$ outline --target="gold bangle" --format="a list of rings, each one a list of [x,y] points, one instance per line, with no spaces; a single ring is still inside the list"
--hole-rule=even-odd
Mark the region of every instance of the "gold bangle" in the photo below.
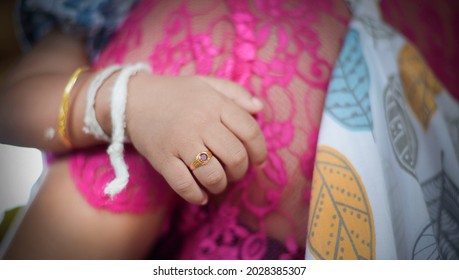
[[[67,116],[69,107],[70,95],[73,88],[80,74],[88,70],[88,67],[78,67],[73,73],[69,79],[65,87],[59,112],[59,124],[58,131],[60,138],[62,142],[66,147],[71,148],[72,144],[66,132],[67,122]]]

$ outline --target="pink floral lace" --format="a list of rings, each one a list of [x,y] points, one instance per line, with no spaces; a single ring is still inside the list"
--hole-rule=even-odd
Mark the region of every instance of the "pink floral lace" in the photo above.
[[[319,0],[301,1],[264,0],[191,1],[176,0],[172,1],[142,1],[132,12],[114,38],[95,63],[96,68],[116,63],[130,63],[138,61],[149,61],[156,75],[185,75],[196,74],[214,76],[238,82],[265,102],[264,110],[256,117],[268,143],[268,162],[262,169],[253,167],[242,180],[228,187],[228,192],[211,198],[209,204],[203,207],[189,205],[176,198],[162,179],[134,149],[128,149],[125,154],[131,176],[128,188],[112,200],[102,195],[102,188],[114,176],[103,148],[77,152],[70,158],[71,169],[78,187],[92,205],[116,211],[142,212],[155,205],[163,205],[167,202],[171,209],[169,229],[152,253],[152,257],[194,259],[293,259],[304,258],[311,179],[318,131],[326,87],[346,29],[348,14],[344,2]],[[173,195],[175,203],[169,199]]]

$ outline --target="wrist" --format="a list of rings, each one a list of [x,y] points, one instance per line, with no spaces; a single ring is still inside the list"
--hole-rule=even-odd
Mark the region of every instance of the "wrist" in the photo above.
[[[75,98],[72,113],[72,139],[76,147],[84,147],[100,142],[92,135],[84,132],[85,122],[84,120],[86,115],[88,92],[91,83],[99,73],[99,71],[94,71],[83,74],[85,75],[81,77],[81,83],[78,87],[78,91]],[[103,131],[109,136],[111,132],[110,109],[110,101],[111,89],[113,86],[114,77],[110,77],[107,81],[106,80],[97,91],[94,102],[94,108],[95,116]]]
[[[85,101],[85,94],[87,86],[93,75],[93,72],[88,71],[81,74],[75,84],[72,90],[73,92],[70,101],[71,102],[69,106],[67,128],[69,136],[73,147],[81,147],[86,145],[84,134],[82,132],[82,119],[84,115]]]
[[[144,103],[146,99],[142,97],[146,94],[152,94],[152,91],[154,91],[154,87],[151,86],[156,84],[151,82],[154,77],[149,73],[144,72],[140,72],[133,76],[132,76],[129,82],[125,116],[126,127],[125,134],[128,141],[132,141],[132,133],[135,129],[136,123],[135,118],[135,114],[139,113],[140,108],[143,108]],[[152,113],[151,111],[148,113]]]
[[[119,74],[119,70],[110,76],[102,85],[98,90],[95,98],[95,102],[94,107],[96,118],[100,125],[103,131],[106,135],[110,136],[112,132],[111,109],[111,97],[114,86],[116,79]]]
[[[112,101],[115,84],[120,74],[120,70],[110,71],[109,67],[100,71],[96,71],[86,74],[82,80],[77,96],[78,100],[75,100],[75,112],[72,119],[75,119],[74,132],[78,146],[86,146],[90,143],[96,142],[95,139],[100,139],[89,126],[90,123],[86,122],[85,117],[92,114],[86,111],[91,105],[94,115],[91,120],[95,118],[100,128],[106,136],[105,137],[111,138],[112,132]],[[125,140],[130,142],[130,137],[128,119],[131,111],[136,109],[129,109],[132,103],[138,103],[139,97],[145,89],[149,89],[147,83],[151,79],[151,75],[144,72],[138,72],[129,79],[128,84],[128,89],[126,109],[125,113],[126,115]],[[87,103],[92,99],[94,103]],[[82,133],[83,129],[86,133]],[[137,106],[133,105],[134,108]]]

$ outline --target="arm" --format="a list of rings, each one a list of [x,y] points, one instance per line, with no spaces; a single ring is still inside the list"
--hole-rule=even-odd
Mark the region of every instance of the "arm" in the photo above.
[[[207,203],[207,193],[198,185],[200,184],[211,193],[220,193],[226,188],[227,182],[241,179],[248,170],[249,162],[260,164],[265,160],[267,152],[263,135],[256,121],[250,114],[258,112],[262,107],[260,101],[252,98],[246,90],[231,82],[200,76],[180,77],[153,76],[145,73],[140,73],[130,79],[126,112],[127,136],[140,153],[144,155],[175,191],[189,202],[197,204]],[[88,59],[84,52],[83,43],[76,39],[58,32],[54,32],[49,35],[21,60],[2,83],[2,93],[0,97],[0,142],[16,145],[30,146],[56,152],[63,152],[67,149],[60,141],[58,136],[51,141],[45,139],[44,133],[48,127],[57,127],[59,109],[64,88],[72,72],[77,68],[88,63]],[[72,92],[68,118],[68,131],[72,144],[76,147],[86,147],[97,144],[96,140],[82,131],[85,107],[85,94],[88,84],[97,72],[82,74]],[[116,75],[112,76],[100,89],[96,98],[96,115],[104,131],[109,135],[111,130],[110,107],[110,94]],[[209,150],[216,156],[207,165],[190,172],[189,166],[198,152]]]
[[[31,51],[25,55],[0,83],[0,142],[14,145],[34,147],[45,150],[59,152],[67,150],[56,135],[52,140],[45,139],[45,130],[50,127],[57,128],[58,120],[58,114],[64,88],[72,72],[78,67],[89,64],[88,58],[84,51],[83,41],[77,38],[57,32],[51,32]],[[81,106],[72,106],[73,111],[69,128],[69,133],[75,146],[80,147],[86,146],[96,143],[93,139],[83,134],[81,129],[84,110]],[[79,90],[91,74],[82,74],[75,85],[71,98],[71,104],[75,104],[75,97],[80,95]]]

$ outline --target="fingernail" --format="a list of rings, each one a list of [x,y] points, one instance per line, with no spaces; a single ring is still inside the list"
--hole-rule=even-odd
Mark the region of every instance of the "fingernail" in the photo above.
[[[251,100],[252,104],[256,106],[256,107],[261,109],[263,106],[263,104],[260,99],[256,98],[257,97],[252,97]]]
[[[206,198],[201,202],[201,205],[206,205],[208,202],[208,197],[204,197]]]

